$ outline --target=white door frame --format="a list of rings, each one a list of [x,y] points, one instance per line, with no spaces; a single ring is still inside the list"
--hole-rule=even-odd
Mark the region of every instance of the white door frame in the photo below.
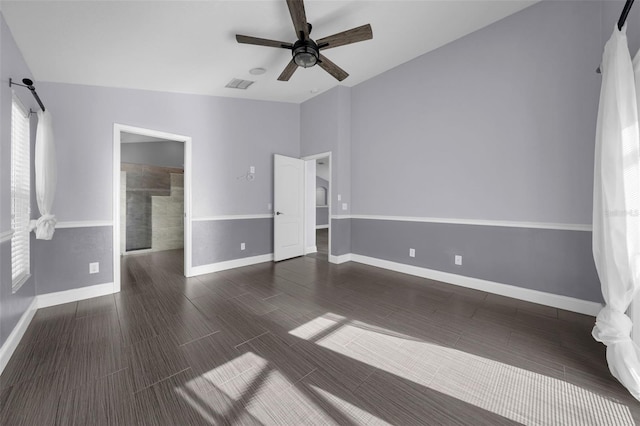
[[[333,176],[332,173],[333,164],[332,155],[332,151],[316,154],[315,154],[302,157],[301,159],[306,161],[311,160],[315,160],[323,158],[329,158],[329,186],[327,195],[328,209],[328,221],[329,225],[328,232],[328,258],[330,259],[332,255],[331,252],[331,245],[332,227],[331,223],[332,209]],[[305,209],[304,213],[305,223],[304,242],[305,250],[308,245],[307,242],[307,235],[306,231],[308,226],[307,221],[307,207],[305,202]],[[310,195],[306,193],[307,189],[307,185],[305,181],[305,198]],[[306,178],[306,172],[305,174],[305,180]],[[315,223],[314,228],[315,230]]]
[[[191,215],[192,191],[192,137],[114,123],[113,132],[113,185],[112,190],[113,194],[113,255],[114,293],[121,290],[120,251],[120,191],[121,151],[121,133],[125,132],[184,143],[184,276],[191,276],[192,262],[192,219]]]

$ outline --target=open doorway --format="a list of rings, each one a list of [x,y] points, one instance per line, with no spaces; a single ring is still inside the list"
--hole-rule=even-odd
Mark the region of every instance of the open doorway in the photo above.
[[[122,131],[121,139],[120,230],[120,254],[124,255],[155,251],[184,250],[184,147],[182,142],[140,135]]]
[[[305,233],[307,240],[306,246],[308,255],[327,262],[330,254],[331,224],[331,153],[323,153],[302,158],[306,161],[306,183],[305,188],[306,210]]]
[[[188,137],[115,124],[114,129],[114,234],[113,242],[114,264],[114,291],[120,291],[120,273],[122,256],[139,253],[167,251],[171,250],[181,252],[184,260],[183,272],[185,276],[190,276],[191,260],[191,242],[190,195],[191,191],[190,164],[191,139]]]

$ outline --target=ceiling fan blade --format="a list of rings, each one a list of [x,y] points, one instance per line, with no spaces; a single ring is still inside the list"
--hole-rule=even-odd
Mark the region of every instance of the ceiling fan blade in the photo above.
[[[330,74],[339,81],[341,81],[348,77],[349,74],[341,68],[324,56],[324,55],[320,54],[318,65]]]
[[[372,39],[373,35],[370,23],[365,25],[348,30],[317,40],[315,40],[320,50],[327,49],[350,44],[366,40]]]
[[[280,48],[290,49],[294,46],[291,43],[279,41],[260,38],[249,36],[241,35],[237,34],[236,39],[238,43],[257,45],[264,46]]]
[[[309,38],[309,28],[306,17],[303,0],[287,0],[287,3],[297,37],[305,40]]]
[[[298,65],[294,62],[293,58],[285,68],[278,78],[279,81],[288,81],[298,67]]]

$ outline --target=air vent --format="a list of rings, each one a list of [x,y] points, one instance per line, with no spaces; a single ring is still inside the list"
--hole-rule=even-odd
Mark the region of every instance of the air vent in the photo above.
[[[233,78],[225,87],[245,90],[251,85],[255,82],[253,81]]]

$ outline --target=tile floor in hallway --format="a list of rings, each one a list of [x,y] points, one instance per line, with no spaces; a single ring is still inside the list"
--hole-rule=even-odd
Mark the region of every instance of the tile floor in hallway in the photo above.
[[[316,229],[316,246],[317,252],[312,254],[307,255],[307,257],[315,258],[319,262],[328,262],[328,247],[329,233],[329,229]]]
[[[604,347],[589,336],[595,318],[353,263],[333,265],[310,256],[273,264],[265,263],[188,279],[182,276],[182,251],[127,256],[123,261],[121,293],[39,310],[0,378],[0,425],[84,425],[341,424],[433,424],[632,425],[640,421],[640,405],[607,372]]]

